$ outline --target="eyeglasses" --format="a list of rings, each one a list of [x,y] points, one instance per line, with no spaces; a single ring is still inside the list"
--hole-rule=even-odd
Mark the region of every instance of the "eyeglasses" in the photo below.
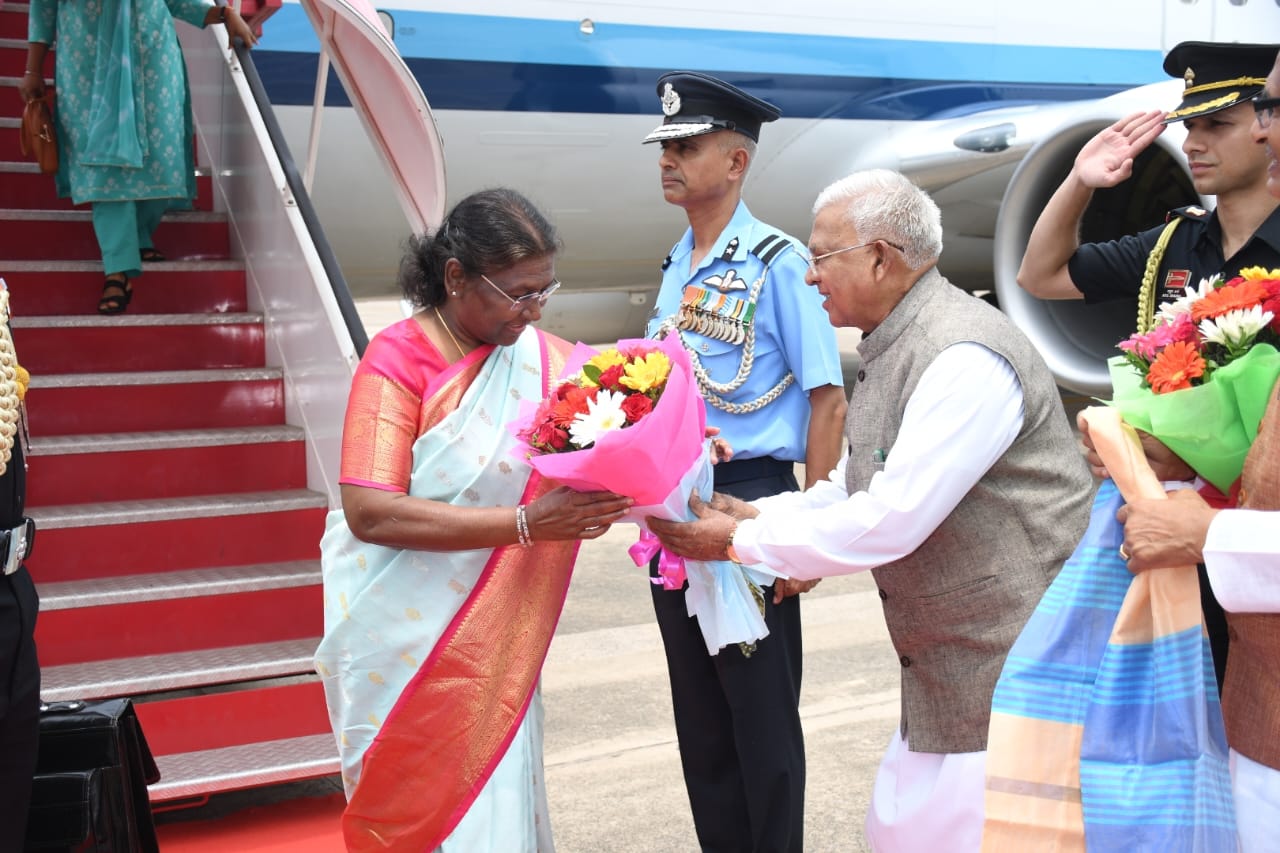
[[[1253,100],[1253,105],[1259,126],[1263,129],[1268,129],[1274,116],[1275,118],[1277,108],[1280,107],[1280,97],[1255,97]]]
[[[903,247],[897,244],[883,240],[875,239],[864,243],[835,250],[818,255],[810,257],[808,263],[809,270],[815,275],[820,275],[819,265],[821,261],[832,256],[865,248],[879,242],[883,242],[902,253]]]
[[[544,306],[551,295],[559,289],[561,284],[558,280],[554,280],[541,290],[529,293],[517,298],[513,298],[481,272],[480,277],[509,302],[512,314],[520,313],[536,304],[540,307]]]

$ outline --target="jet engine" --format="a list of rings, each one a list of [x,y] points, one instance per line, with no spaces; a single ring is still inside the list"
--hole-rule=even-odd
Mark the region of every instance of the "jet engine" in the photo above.
[[[994,237],[993,275],[998,304],[1037,346],[1060,386],[1086,395],[1109,396],[1111,386],[1105,360],[1117,354],[1116,344],[1135,330],[1136,299],[1088,305],[1078,300],[1041,300],[1022,290],[1015,279],[1033,226],[1046,203],[1070,170],[1081,147],[1098,132],[1133,111],[1173,102],[1162,88],[1163,99],[1133,97],[1154,85],[1096,102],[1085,113],[1071,117],[1032,147],[1018,166],[1003,196]],[[1190,204],[1206,204],[1193,187],[1180,146],[1186,135],[1181,124],[1173,124],[1135,160],[1132,177],[1117,187],[1096,191],[1081,223],[1080,242],[1106,241],[1162,224],[1168,210]]]

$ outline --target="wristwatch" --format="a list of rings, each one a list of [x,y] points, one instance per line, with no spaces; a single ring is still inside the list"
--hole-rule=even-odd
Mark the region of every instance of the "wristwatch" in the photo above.
[[[216,23],[226,25],[228,5],[223,5],[218,7],[218,15]]]
[[[726,547],[726,554],[729,559],[736,564],[743,565],[743,561],[738,556],[734,547],[733,541],[737,530],[737,522],[735,522],[733,528],[731,529]]]

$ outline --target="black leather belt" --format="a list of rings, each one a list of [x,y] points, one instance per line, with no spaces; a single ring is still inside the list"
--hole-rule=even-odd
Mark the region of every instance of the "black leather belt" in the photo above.
[[[715,465],[713,469],[715,486],[720,486],[744,481],[772,477],[783,476],[793,472],[795,463],[790,461],[782,460],[769,456],[746,459],[735,459]]]

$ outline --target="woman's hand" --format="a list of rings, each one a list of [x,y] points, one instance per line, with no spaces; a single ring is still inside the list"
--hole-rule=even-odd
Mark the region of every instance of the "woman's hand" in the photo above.
[[[560,487],[529,504],[525,510],[530,536],[534,542],[543,541],[579,539],[593,539],[603,535],[611,524],[619,519],[633,504],[633,499],[608,492],[578,492],[566,487]]]
[[[214,6],[209,9],[205,18],[205,26],[224,20],[227,29],[228,37],[232,42],[238,37],[248,48],[257,45],[257,39],[252,29],[233,6],[228,5],[224,7]],[[221,18],[225,13],[225,19]]]
[[[233,8],[228,8],[226,22],[229,39],[239,38],[247,47],[254,47],[257,43],[257,38],[252,29],[237,11]]]
[[[24,68],[26,69],[18,85],[19,92],[25,104],[33,100],[45,97],[46,91],[43,73],[44,60],[49,46],[41,42],[29,42]]]
[[[44,97],[46,93],[46,89],[44,81],[42,77],[34,74],[24,74],[18,86],[19,92],[25,104]]]

